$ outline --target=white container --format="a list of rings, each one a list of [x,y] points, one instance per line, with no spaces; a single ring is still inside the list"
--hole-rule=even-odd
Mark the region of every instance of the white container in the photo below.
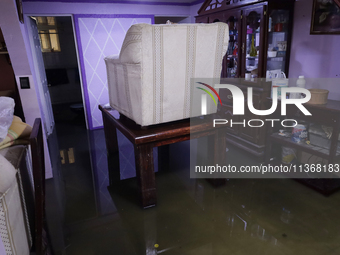
[[[296,83],[296,87],[305,88],[306,83],[306,79],[305,81],[304,76],[299,76],[299,77]],[[290,97],[288,98],[293,99],[297,99],[301,98],[301,93],[290,93]]]
[[[277,55],[277,51],[268,51],[267,53],[268,57],[273,58],[271,57],[276,57]]]
[[[272,80],[272,94],[273,92],[273,88],[277,88],[277,93],[278,99],[281,99],[281,88],[286,87],[288,87],[289,83],[289,81],[286,77],[285,73],[280,71],[281,72],[280,77],[273,79]],[[273,97],[273,95],[270,96]]]
[[[299,76],[299,78],[296,83],[296,86],[301,88],[305,88],[306,82],[304,78],[304,76]]]

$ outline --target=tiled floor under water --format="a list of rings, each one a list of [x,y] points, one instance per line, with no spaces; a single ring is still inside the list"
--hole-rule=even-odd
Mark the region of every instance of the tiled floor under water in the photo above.
[[[81,125],[70,125],[66,122],[59,122],[56,127],[56,134],[58,138],[58,152],[63,149],[66,154],[73,148],[74,154],[74,164],[66,160],[64,164],[58,159],[55,165],[55,178],[47,181],[47,212],[52,241],[56,254],[78,255],[145,254],[191,254],[218,255],[222,254],[241,255],[273,254],[277,255],[290,254],[307,255],[340,254],[340,191],[326,197],[294,180],[286,179],[231,179],[222,187],[214,188],[204,180],[190,179],[188,165],[189,142],[184,142],[170,146],[170,163],[169,170],[156,172],[158,205],[155,207],[143,210],[138,203],[135,177],[121,181],[121,186],[108,188],[107,163],[105,141],[103,130],[88,131]],[[134,159],[132,146],[120,136],[121,156],[120,154],[122,176],[129,177],[134,175]],[[228,156],[229,160],[252,161],[242,151],[229,147]]]

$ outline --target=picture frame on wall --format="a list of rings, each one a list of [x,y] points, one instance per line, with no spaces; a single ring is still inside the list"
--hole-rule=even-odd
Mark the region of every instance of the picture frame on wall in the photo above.
[[[310,34],[340,34],[340,0],[313,0],[312,16]]]

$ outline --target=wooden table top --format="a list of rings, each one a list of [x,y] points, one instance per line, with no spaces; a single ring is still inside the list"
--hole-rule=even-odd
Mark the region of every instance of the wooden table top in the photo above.
[[[213,131],[216,129],[222,128],[225,125],[219,125],[214,128],[213,125],[213,118],[220,118],[213,114],[204,116],[204,120],[198,117],[171,122],[154,125],[145,127],[142,127],[123,115],[119,114],[114,108],[107,108],[99,105],[99,109],[112,121],[113,121],[115,125],[128,139],[136,144],[140,144],[145,143],[159,141],[164,139],[168,139],[175,138],[181,136],[188,136],[191,134],[202,132]]]

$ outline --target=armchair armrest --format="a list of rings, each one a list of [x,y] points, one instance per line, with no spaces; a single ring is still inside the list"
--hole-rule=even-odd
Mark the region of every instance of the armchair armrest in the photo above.
[[[106,63],[111,63],[116,64],[120,63],[119,55],[111,55],[104,58],[104,59]]]

